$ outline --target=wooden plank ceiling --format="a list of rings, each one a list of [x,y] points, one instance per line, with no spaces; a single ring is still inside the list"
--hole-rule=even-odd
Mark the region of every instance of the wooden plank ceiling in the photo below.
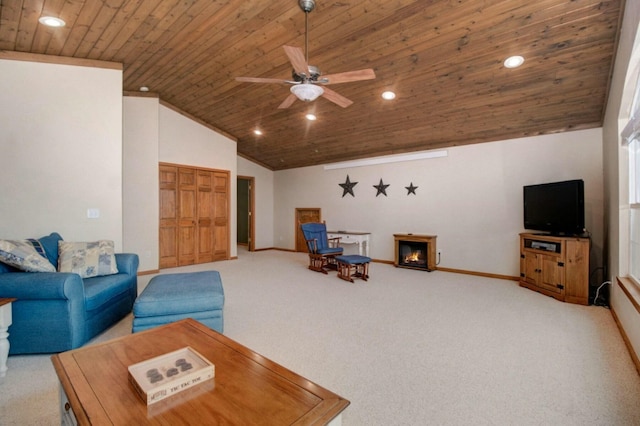
[[[144,85],[164,101],[237,138],[239,154],[275,170],[361,158],[596,127],[602,123],[624,0],[429,0],[317,0],[315,10],[309,14],[309,64],[319,67],[324,74],[373,68],[377,79],[330,86],[355,104],[343,109],[323,98],[310,102],[297,101],[288,109],[277,108],[289,93],[289,85],[236,82],[235,76],[290,79],[291,67],[282,45],[305,47],[305,15],[294,0],[2,0],[0,7],[0,50],[121,62],[124,66],[124,91],[137,91]],[[53,30],[38,23],[41,15],[59,16],[68,25]],[[503,59],[516,53],[525,57],[525,64],[516,70],[503,67]],[[380,95],[385,90],[395,90],[397,99],[385,102]],[[303,117],[313,111],[319,119],[312,123]],[[258,127],[263,136],[252,133]]]

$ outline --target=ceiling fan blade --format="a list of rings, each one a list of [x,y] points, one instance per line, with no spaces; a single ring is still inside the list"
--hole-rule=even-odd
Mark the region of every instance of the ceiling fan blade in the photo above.
[[[278,107],[278,109],[285,109],[289,107],[296,101],[297,97],[293,94],[291,93]]]
[[[354,102],[347,98],[328,88],[324,87],[324,92],[322,96],[334,103],[344,108],[349,106]]]
[[[236,81],[244,82],[259,83],[278,83],[282,84],[287,82],[286,80],[271,78],[264,78],[244,77],[236,77]]]
[[[291,63],[296,73],[299,74],[309,75],[309,68],[302,49],[295,47],[285,45],[283,48]]]
[[[325,75],[321,76],[319,81],[324,84],[335,84],[340,83],[357,81],[375,79],[376,77],[374,71],[371,69],[363,69],[361,70],[351,71],[347,72],[332,74]]]

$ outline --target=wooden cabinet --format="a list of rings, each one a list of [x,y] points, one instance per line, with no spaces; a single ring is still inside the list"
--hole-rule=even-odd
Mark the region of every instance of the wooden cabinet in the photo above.
[[[229,172],[196,168],[166,164],[161,164],[159,169],[160,185],[160,225],[159,234],[160,268],[164,268],[210,262],[216,260],[229,259]]]
[[[521,233],[520,238],[520,285],[566,302],[589,305],[589,258],[590,242],[589,238],[569,237],[560,237],[527,233]]]

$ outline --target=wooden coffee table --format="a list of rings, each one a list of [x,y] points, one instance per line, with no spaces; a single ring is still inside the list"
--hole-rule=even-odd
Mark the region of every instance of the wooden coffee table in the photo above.
[[[349,405],[349,401],[316,384],[228,338],[191,319],[187,319],[103,343],[84,347],[52,356],[52,361],[61,384],[62,422],[76,420],[79,425],[100,424],[127,425],[137,424],[223,424],[280,425],[341,424],[341,412]],[[161,401],[148,405],[142,400],[128,380],[128,366],[182,348],[190,346],[215,365],[215,377]]]

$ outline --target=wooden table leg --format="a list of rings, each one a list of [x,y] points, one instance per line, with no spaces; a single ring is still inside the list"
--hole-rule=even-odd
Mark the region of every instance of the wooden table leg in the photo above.
[[[12,299],[8,299],[8,302],[0,304],[0,377],[5,377],[7,370],[7,362],[10,345],[8,339],[9,334],[8,329],[12,322],[11,303]],[[2,301],[5,302],[7,298]]]

